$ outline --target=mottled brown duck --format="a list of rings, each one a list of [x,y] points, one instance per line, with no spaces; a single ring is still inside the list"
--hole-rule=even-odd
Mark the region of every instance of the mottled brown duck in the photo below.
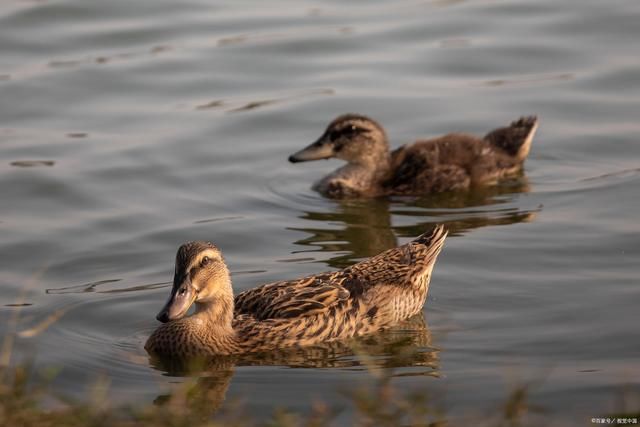
[[[160,356],[188,357],[205,355],[230,355],[265,351],[295,346],[305,346],[367,334],[390,327],[420,312],[426,299],[433,267],[448,234],[441,225],[406,244],[389,250],[342,270],[323,273],[299,279],[271,283],[241,293],[234,298],[229,272],[219,249],[209,242],[192,242],[182,245],[177,252],[173,287],[168,301],[156,318],[164,323],[152,333],[144,347],[149,353]],[[195,303],[195,313],[187,317],[188,309]]]
[[[366,116],[347,113],[333,120],[319,139],[307,147],[290,156],[289,162],[297,162],[333,158],[344,160],[348,163],[314,184],[313,189],[328,197],[342,198],[376,197],[394,195],[419,196],[447,191],[466,190],[474,186],[489,185],[520,170],[528,154],[539,122],[535,116],[523,117],[506,127],[494,129],[483,137],[460,133],[452,133],[402,146],[391,152],[385,131],[381,125]]]

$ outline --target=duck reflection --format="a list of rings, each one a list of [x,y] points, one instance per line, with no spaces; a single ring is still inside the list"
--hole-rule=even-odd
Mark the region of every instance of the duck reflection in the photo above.
[[[346,200],[336,202],[336,211],[330,212],[306,212],[301,218],[318,222],[320,227],[290,228],[290,229],[307,232],[312,236],[294,242],[298,245],[320,247],[321,252],[345,252],[345,255],[340,255],[329,260],[328,264],[336,268],[344,268],[353,264],[356,259],[371,257],[388,249],[398,246],[396,237],[391,227],[390,202],[386,199],[366,199],[364,200]],[[341,224],[340,228],[326,228],[327,223],[331,226]]]
[[[462,191],[441,193],[422,198],[384,198],[364,200],[338,200],[333,203],[335,210],[329,212],[307,211],[300,218],[316,222],[318,226],[300,227],[293,227],[289,229],[310,233],[309,237],[296,241],[297,245],[319,247],[321,252],[343,253],[324,261],[329,265],[336,268],[344,268],[354,263],[361,258],[366,258],[398,245],[397,237],[416,237],[434,224],[445,223],[451,235],[461,235],[473,229],[487,226],[504,225],[532,221],[543,207],[525,208],[519,206],[520,196],[531,188],[526,177],[522,174],[495,186],[479,188],[472,191]]]
[[[188,387],[175,390],[171,393],[158,396],[154,402],[158,405],[186,404],[191,411],[206,408],[207,415],[212,415],[221,408],[236,367],[253,366],[285,366],[295,368],[321,368],[361,370],[373,373],[381,371],[391,372],[390,376],[439,376],[439,351],[433,347],[431,333],[425,320],[424,315],[421,313],[391,328],[378,333],[345,341],[335,341],[313,346],[283,349],[262,353],[195,359],[164,359],[156,357],[150,357],[150,365],[168,376],[194,376],[198,379]]]

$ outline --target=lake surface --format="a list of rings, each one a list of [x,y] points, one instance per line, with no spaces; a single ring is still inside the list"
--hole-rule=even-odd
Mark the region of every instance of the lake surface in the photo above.
[[[212,240],[224,251],[237,292],[271,281],[339,268],[409,240],[436,223],[444,223],[452,230],[436,266],[424,315],[425,325],[411,337],[416,359],[394,365],[392,383],[402,390],[423,390],[440,398],[449,416],[495,412],[514,385],[533,382],[530,398],[549,418],[580,426],[619,408],[619,396],[640,387],[640,18],[640,2],[634,0],[412,1],[343,3],[328,1],[229,2],[6,0],[0,5],[0,337],[17,330],[35,335],[15,338],[12,363],[31,358],[38,366],[62,368],[53,385],[57,391],[83,399],[98,376],[110,377],[109,398],[115,403],[149,403],[188,379],[150,363],[142,347],[168,294],[176,248],[186,240]],[[312,183],[341,164],[337,161],[289,164],[286,157],[317,138],[331,119],[345,111],[370,115],[386,126],[392,146],[452,131],[484,133],[528,113],[540,116],[540,126],[522,177],[482,192],[425,198],[350,202],[328,201],[310,190]],[[344,398],[336,390],[370,381],[360,356],[343,354],[310,363],[274,362],[267,366],[238,366],[225,384],[226,401],[240,401],[258,418],[279,405],[305,412],[313,399],[344,406]],[[383,366],[394,357],[380,345],[375,356]],[[209,372],[194,375],[205,383]]]

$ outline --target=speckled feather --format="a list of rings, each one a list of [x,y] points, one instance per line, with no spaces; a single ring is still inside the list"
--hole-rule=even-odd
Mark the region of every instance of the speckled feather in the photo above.
[[[418,313],[423,307],[428,291],[431,273],[447,234],[441,225],[402,246],[392,249],[340,271],[324,273],[295,280],[276,282],[243,292],[228,302],[229,318],[230,325],[220,324],[220,318],[194,315],[163,324],[151,335],[145,347],[151,353],[185,357],[206,354],[238,354],[294,346],[305,346],[333,340],[346,339],[392,326]]]

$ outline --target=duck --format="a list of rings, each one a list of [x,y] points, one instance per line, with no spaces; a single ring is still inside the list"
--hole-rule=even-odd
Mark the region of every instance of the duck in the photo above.
[[[212,243],[201,241],[189,242],[180,246],[176,255],[173,285],[168,300],[156,317],[162,323],[148,338],[145,348],[150,355],[183,359],[204,356],[230,356],[273,351],[285,348],[301,347],[338,340],[345,340],[389,328],[421,312],[426,299],[433,269],[448,233],[443,225],[438,226],[403,245],[393,248],[341,270],[321,273],[298,279],[273,282],[243,292],[234,297],[229,270],[219,248]],[[190,307],[195,304],[194,314],[187,315]]]
[[[532,140],[538,127],[537,116],[527,116],[511,122],[509,126],[494,129],[482,137],[461,133],[452,133],[429,139],[419,140],[390,151],[386,132],[380,124],[367,116],[356,114],[344,114],[333,120],[317,141],[288,157],[294,163],[333,158],[344,160],[347,164],[339,168],[313,185],[314,190],[329,198],[358,198],[392,196],[421,196],[449,191],[468,190],[475,187],[494,184],[501,179],[518,173],[529,153]]]

